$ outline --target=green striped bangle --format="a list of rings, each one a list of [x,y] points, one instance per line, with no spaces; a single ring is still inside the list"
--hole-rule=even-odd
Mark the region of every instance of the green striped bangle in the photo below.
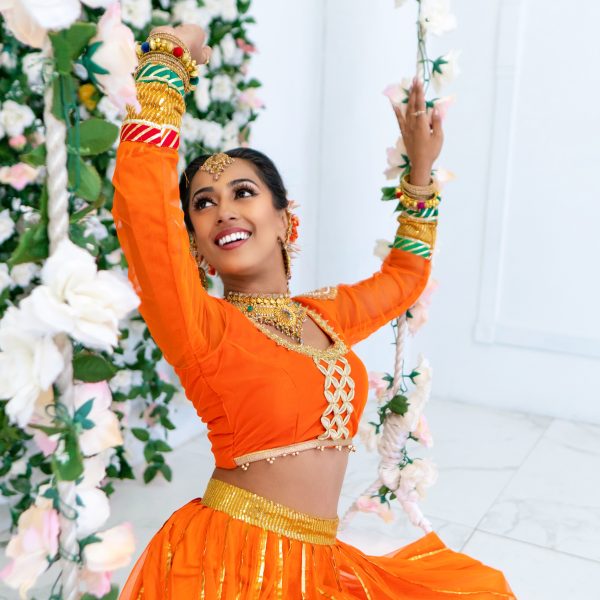
[[[177,91],[183,96],[185,95],[184,83],[176,72],[163,65],[148,62],[140,69],[136,75],[136,82],[161,82],[166,84]]]
[[[417,255],[427,259],[430,259],[432,255],[432,250],[429,244],[421,241],[400,236],[396,236],[392,247],[396,249],[400,249]]]

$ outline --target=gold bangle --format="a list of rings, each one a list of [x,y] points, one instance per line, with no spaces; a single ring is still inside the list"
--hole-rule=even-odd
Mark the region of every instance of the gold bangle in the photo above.
[[[408,173],[401,178],[400,186],[403,192],[409,196],[419,198],[426,197],[430,197],[435,194],[437,194],[437,185],[433,177],[430,184],[426,186],[417,186],[412,184],[407,181]]]
[[[180,39],[173,35],[168,33],[163,34],[159,33],[151,35],[148,39],[151,50],[162,51],[166,52],[181,62],[190,77],[197,76],[197,63],[192,57],[189,49]],[[183,52],[182,57],[177,57],[172,53],[174,48],[178,46],[181,47]]]
[[[396,235],[418,240],[428,244],[432,248],[434,247],[436,238],[437,228],[437,221],[425,220],[421,220],[406,216],[401,214],[398,218],[399,226]]]
[[[435,208],[439,205],[440,201],[439,197],[437,193],[431,198],[414,198],[410,196],[403,192],[401,192],[400,199],[400,204],[406,209],[420,210],[432,208]]]
[[[142,109],[138,114],[132,106],[127,106],[127,119],[144,120],[159,125],[168,125],[179,128],[181,124],[182,117],[185,111],[185,102],[180,93],[161,82],[154,82],[150,83],[137,83],[137,97]]]
[[[175,72],[181,78],[186,94],[190,89],[190,77],[180,61],[168,53],[160,51],[150,51],[143,55],[140,60],[135,74],[137,77],[137,74],[142,67],[149,62],[156,64],[160,64],[169,68]]]

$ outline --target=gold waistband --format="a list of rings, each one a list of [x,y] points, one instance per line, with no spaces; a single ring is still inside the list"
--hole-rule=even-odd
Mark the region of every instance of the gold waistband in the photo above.
[[[311,516],[270,500],[244,489],[216,479],[210,478],[202,500],[203,504],[216,510],[224,512],[234,518],[259,527],[285,536],[289,538],[314,544],[331,544],[335,542],[339,521],[338,517],[329,519]]]

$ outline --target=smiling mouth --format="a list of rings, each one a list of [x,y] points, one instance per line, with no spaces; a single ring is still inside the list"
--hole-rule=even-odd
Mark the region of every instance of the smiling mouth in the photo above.
[[[248,232],[237,232],[224,236],[214,243],[221,248],[230,248],[239,246],[250,238],[252,234]]]

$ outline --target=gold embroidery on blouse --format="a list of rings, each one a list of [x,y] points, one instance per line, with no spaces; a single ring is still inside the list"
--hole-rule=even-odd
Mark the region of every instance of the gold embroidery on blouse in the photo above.
[[[300,295],[297,297],[302,297],[319,299],[326,300],[332,300],[336,298],[338,290],[337,286],[327,286],[316,289]]]
[[[278,344],[290,350],[316,358],[328,360],[333,360],[342,356],[348,352],[348,348],[328,322],[315,311],[307,306],[307,312],[316,323],[334,342],[329,348],[323,349],[316,348],[305,344],[297,344],[274,332],[262,324],[250,319],[249,320],[262,332]]]
[[[328,405],[321,417],[321,422],[326,431],[317,438],[321,440],[331,440],[346,439],[351,436],[347,426],[353,409],[352,401],[354,397],[355,383],[351,376],[351,367],[346,358],[342,356],[332,360],[327,360],[314,358],[314,362],[325,377],[324,392]]]
[[[352,438],[341,438],[337,439],[327,438],[321,439],[317,438],[301,442],[276,448],[257,451],[233,458],[235,463],[243,468],[249,466],[250,463],[262,460],[266,460],[271,463],[278,457],[284,457],[288,455],[297,455],[302,451],[319,448],[319,450],[332,447],[337,447],[341,448],[347,445],[350,452],[355,451],[355,447],[352,442]]]

